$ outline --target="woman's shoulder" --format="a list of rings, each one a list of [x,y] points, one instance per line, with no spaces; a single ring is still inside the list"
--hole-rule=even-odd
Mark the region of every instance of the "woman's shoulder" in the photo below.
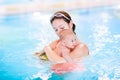
[[[58,38],[57,40],[55,40],[50,43],[51,45],[56,44],[60,41],[59,40]]]
[[[78,47],[79,45],[79,47],[88,46],[84,43],[79,41]]]
[[[78,46],[82,48],[82,47],[86,47],[87,49],[87,45],[84,43],[79,41],[79,45]]]
[[[87,45],[84,43],[79,41],[79,43],[75,49],[81,50],[86,53],[89,54],[89,50]]]
[[[59,39],[55,40],[50,43],[50,47],[53,48],[56,46],[59,41]]]
[[[87,45],[85,43],[81,42],[79,46],[81,48],[82,48],[85,53],[89,54],[89,49]]]

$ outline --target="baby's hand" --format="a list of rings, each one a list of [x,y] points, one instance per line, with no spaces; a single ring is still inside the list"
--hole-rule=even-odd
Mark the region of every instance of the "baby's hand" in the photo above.
[[[32,55],[36,56],[40,56],[40,53],[38,52],[36,52]]]
[[[41,54],[40,52],[36,52],[35,51],[34,56],[37,56],[39,59],[48,61],[48,59],[45,53],[43,53]]]
[[[47,55],[45,53],[41,55],[40,58],[41,60],[45,60],[48,61]]]

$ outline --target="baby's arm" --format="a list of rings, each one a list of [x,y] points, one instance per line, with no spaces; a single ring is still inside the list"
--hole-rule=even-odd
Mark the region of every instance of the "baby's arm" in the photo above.
[[[36,56],[40,56],[45,53],[44,49],[39,52],[35,52],[34,56],[35,55]]]
[[[48,58],[51,62],[59,63],[63,63],[67,61],[62,57],[59,56],[59,54],[58,56],[54,50],[52,50],[50,46],[46,46],[44,49],[46,54]]]
[[[37,52],[34,53],[35,56],[40,56],[45,53],[44,49],[44,47],[41,51]],[[57,40],[54,41],[49,44],[49,45],[53,50],[57,42]]]
[[[72,62],[73,61],[71,57],[70,56],[70,50],[68,48],[64,47],[63,46],[61,50],[63,51],[61,51],[62,53],[63,58],[68,62]]]

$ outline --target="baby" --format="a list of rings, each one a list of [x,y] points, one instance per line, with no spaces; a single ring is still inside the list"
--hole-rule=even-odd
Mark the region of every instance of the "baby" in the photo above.
[[[79,46],[79,42],[77,37],[76,36],[73,31],[66,29],[60,32],[60,39],[57,44],[53,51],[55,51],[55,53],[61,57],[62,57],[68,62],[73,62],[72,58],[70,57],[70,53],[78,44]],[[40,57],[40,59],[47,60],[48,60],[48,59],[45,53],[41,52],[36,53],[34,54]]]
[[[71,57],[70,56],[70,52],[79,44],[78,39],[74,33],[73,32],[73,31],[67,29],[62,31],[61,31],[60,35],[60,39],[57,45],[56,44],[56,48],[54,50],[56,53],[57,54],[62,57],[68,62],[72,62],[73,61]]]

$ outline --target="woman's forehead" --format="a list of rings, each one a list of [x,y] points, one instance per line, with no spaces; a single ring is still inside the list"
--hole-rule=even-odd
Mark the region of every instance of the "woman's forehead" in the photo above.
[[[55,19],[52,24],[54,26],[63,25],[67,23],[62,19]]]

